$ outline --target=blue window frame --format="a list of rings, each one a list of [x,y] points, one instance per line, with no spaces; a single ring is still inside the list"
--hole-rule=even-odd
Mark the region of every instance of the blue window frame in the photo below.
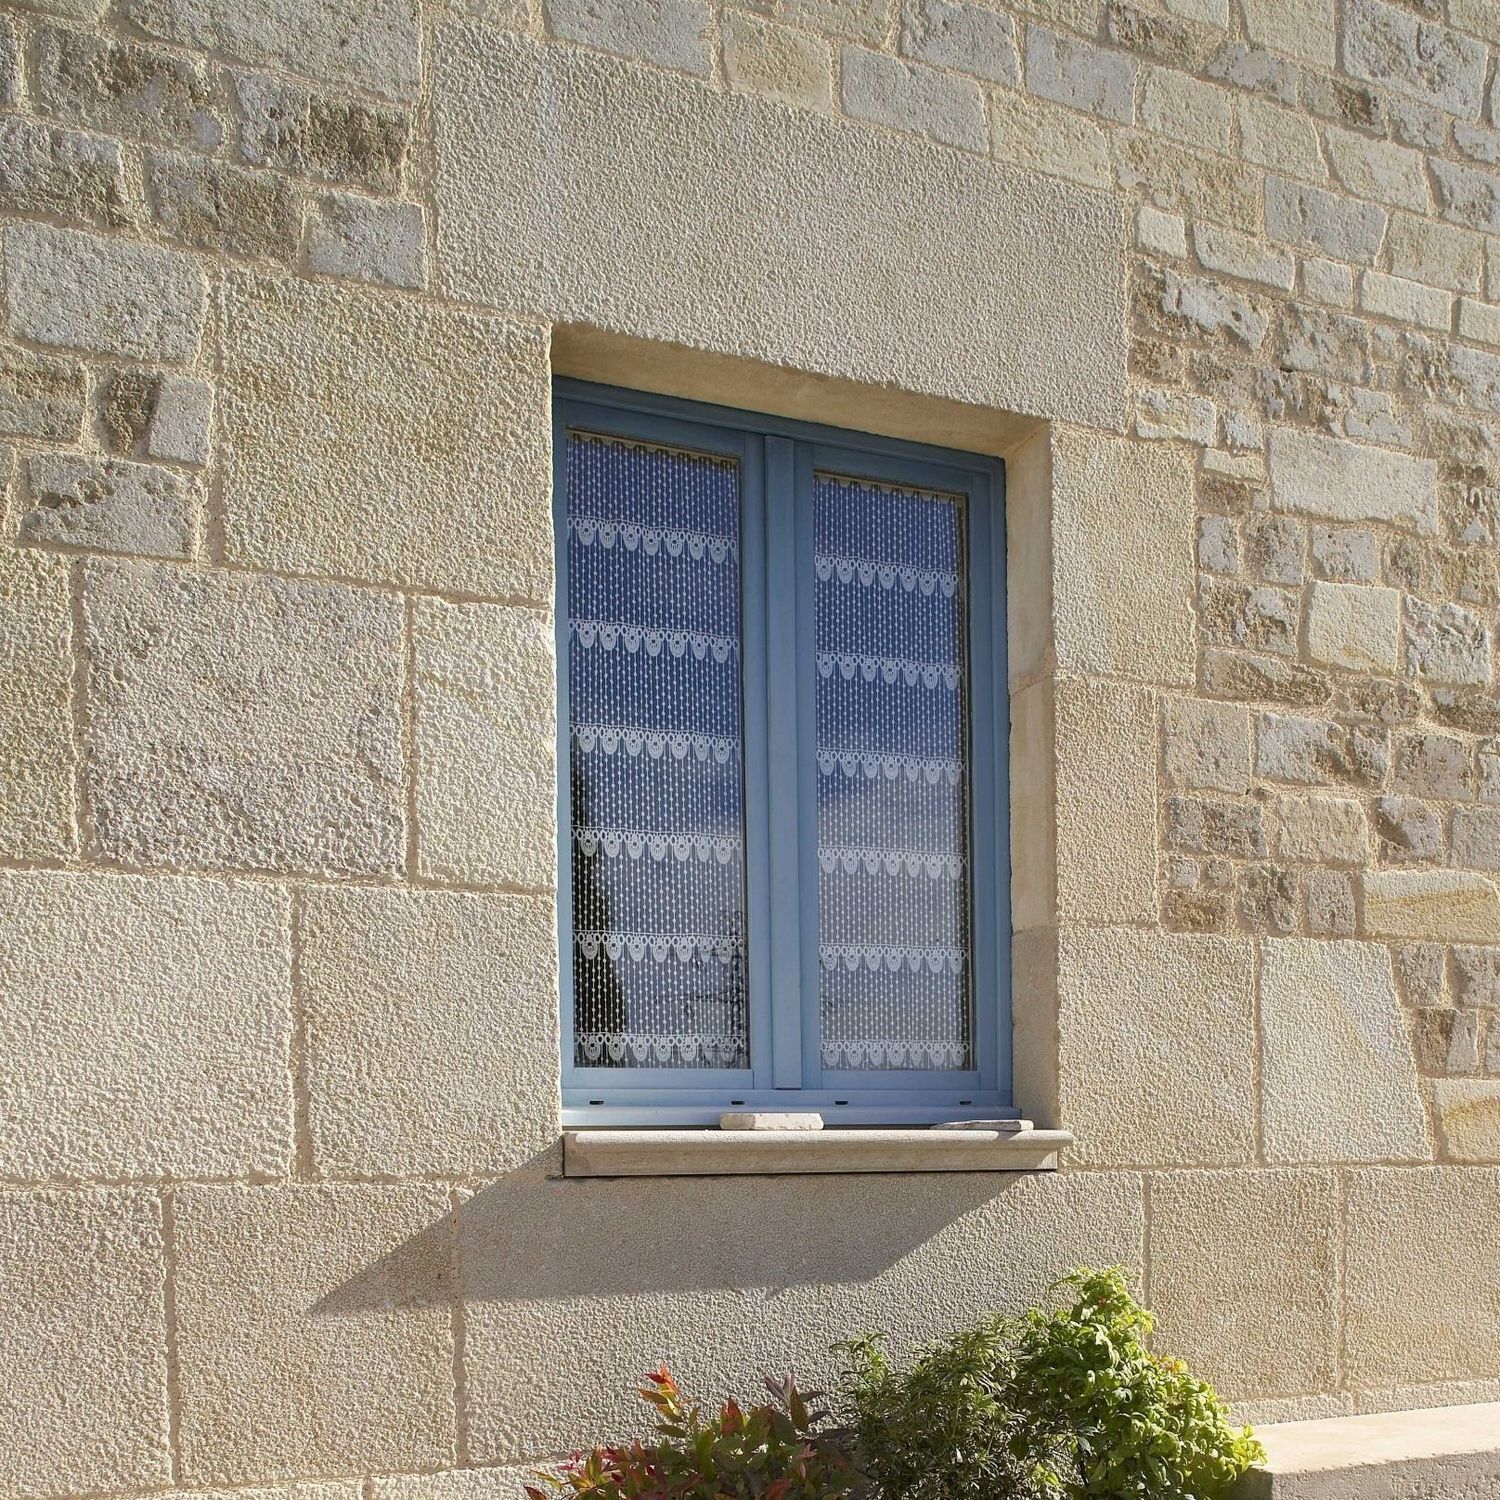
[[[1008,789],[1003,465],[990,458],[680,400],[559,379],[554,388],[562,1039],[565,1124],[714,1124],[723,1109],[818,1109],[830,1125],[910,1124],[1011,1115]]]

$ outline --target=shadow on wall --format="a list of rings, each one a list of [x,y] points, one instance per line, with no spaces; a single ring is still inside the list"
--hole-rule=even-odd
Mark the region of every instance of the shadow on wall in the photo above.
[[[928,1248],[952,1275],[960,1266],[980,1305],[1012,1305],[1020,1266],[1008,1261],[1002,1227],[1034,1209],[1014,1200],[1054,1195],[1062,1180],[1012,1174],[563,1180],[543,1174],[558,1158],[550,1151],[483,1189],[450,1214],[320,1299],[310,1311],[328,1316],[449,1301],[523,1302],[660,1293],[728,1291],[773,1293],[786,1288],[871,1283]],[[1118,1247],[1135,1259],[1135,1238],[1126,1213]]]

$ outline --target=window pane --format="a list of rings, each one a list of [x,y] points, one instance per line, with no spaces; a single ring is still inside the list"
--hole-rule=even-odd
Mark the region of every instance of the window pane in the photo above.
[[[819,473],[814,484],[816,686],[820,979],[823,1066],[835,1070],[958,1070],[973,1067],[968,942],[964,511],[960,497]]]
[[[740,641],[740,477],[737,463],[719,458],[577,432],[568,435],[567,470],[575,1062],[589,1067],[742,1068],[748,1066]]]

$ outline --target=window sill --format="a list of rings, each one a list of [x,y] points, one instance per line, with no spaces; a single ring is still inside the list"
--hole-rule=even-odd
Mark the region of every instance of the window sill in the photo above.
[[[1060,1152],[1074,1141],[1070,1131],[1027,1128],[1016,1130],[936,1129],[846,1129],[729,1131],[714,1129],[587,1129],[564,1132],[564,1175],[568,1177],[645,1177],[695,1175],[767,1175],[825,1173],[893,1173],[1057,1170]]]

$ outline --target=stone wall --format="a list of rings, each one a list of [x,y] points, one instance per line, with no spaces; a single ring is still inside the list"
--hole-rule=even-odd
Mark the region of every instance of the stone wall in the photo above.
[[[514,1493],[516,1469],[629,1421],[634,1376],[665,1357],[699,1388],[747,1387],[758,1363],[815,1373],[826,1341],[875,1325],[908,1342],[988,1308],[1023,1306],[1075,1262],[1121,1262],[1161,1312],[1161,1339],[1266,1418],[1494,1398],[1500,1384],[1500,333],[1500,8],[1481,0],[438,0],[0,0],[0,1493],[37,1500],[185,1490],[304,1500],[455,1500]],[[1075,1129],[1079,1146],[1059,1175],[564,1182],[559,1174],[549,382],[554,369],[1006,454],[1009,480],[1017,1092],[1028,1114]]]

